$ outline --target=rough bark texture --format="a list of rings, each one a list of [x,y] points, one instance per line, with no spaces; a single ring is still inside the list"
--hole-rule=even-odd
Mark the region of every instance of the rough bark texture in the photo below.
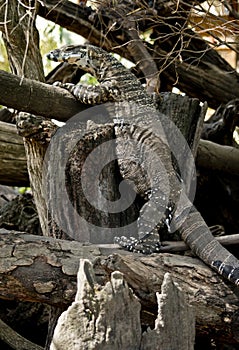
[[[232,286],[227,287],[216,274],[202,264],[196,264],[193,259],[168,256],[146,257],[121,257],[116,255],[105,260],[101,258],[95,266],[99,280],[104,276],[109,280],[109,273],[117,269],[124,273],[128,282],[142,302],[142,325],[154,325],[154,310],[156,305],[155,292],[159,290],[163,279],[164,273],[170,269],[179,283],[189,296],[190,302],[195,306],[199,332],[209,334],[213,331],[218,339],[225,339],[229,342],[233,342],[239,339],[236,329],[238,325],[237,298]],[[74,242],[68,242],[67,249],[62,242],[56,241],[52,252],[45,244],[52,245],[53,241],[46,239],[40,246],[37,238],[28,241],[25,246],[24,238],[17,235],[12,239],[10,233],[3,241],[3,248],[1,252],[2,283],[0,288],[1,298],[17,298],[52,303],[51,298],[55,297],[53,305],[59,307],[65,307],[72,299],[76,289],[75,277],[79,259],[88,248],[87,255],[91,253],[93,261],[98,253],[91,247],[86,247],[79,254]],[[198,96],[203,100],[207,97],[211,106],[216,106],[221,102],[238,96],[238,75],[223,60],[219,60],[217,54],[213,56],[208,55],[208,48],[191,39],[186,51],[190,52],[194,44],[198,51],[206,50],[203,56],[204,64],[200,65],[196,59],[196,66],[184,55],[182,60],[172,57],[172,62],[164,74],[171,85],[177,80],[178,86],[193,96]],[[35,8],[30,17],[20,2],[0,2],[3,17],[0,22],[6,24],[1,27],[5,33],[5,39],[11,60],[10,61],[13,71],[18,73],[21,77],[26,76],[40,80],[44,80],[39,51],[37,34],[34,30]],[[107,8],[102,22],[97,20],[101,17],[89,18],[92,13],[87,7],[78,7],[68,1],[61,2],[57,1],[45,1],[46,7],[40,6],[40,14],[64,25],[90,38],[92,43],[100,44],[103,40],[107,49],[125,43],[125,32],[118,28],[106,38],[106,33],[113,22],[106,20],[106,26],[102,29],[102,24],[107,17]],[[47,145],[41,145],[30,138],[25,141],[28,160],[28,167],[44,233],[49,235],[47,222],[48,216],[45,202],[42,196],[42,187],[41,178],[42,162]],[[26,95],[21,95],[21,89],[16,102],[10,86],[6,85],[9,89],[6,97],[6,91],[1,91],[5,99],[11,103],[11,98],[17,107],[20,95],[24,101]],[[175,39],[169,43],[169,49],[159,46],[156,50],[156,56],[164,58],[174,45]],[[30,91],[27,95],[32,106],[32,95]],[[43,113],[49,112],[49,103],[46,109],[42,107]],[[215,61],[221,64],[219,69],[215,69]],[[56,101],[56,95],[50,95],[51,101]],[[198,138],[192,148],[196,152]],[[158,60],[158,66],[161,70],[162,60]],[[6,22],[9,18],[13,19],[8,26]],[[133,59],[126,51],[125,57]],[[21,84],[15,81],[14,88]],[[44,105],[44,94],[40,105]],[[42,86],[48,97],[48,90]],[[63,106],[59,102],[60,112]],[[163,269],[158,271],[159,264]],[[169,10],[171,17],[173,9]],[[124,52],[120,47],[119,52]]]
[[[161,93],[161,102],[159,102],[157,109],[162,113],[169,117],[180,131],[182,133],[188,144],[194,157],[196,156],[199,143],[200,137],[202,131],[204,119],[207,109],[207,103],[201,104],[200,103],[199,99],[172,93]],[[173,139],[174,135],[170,135]]]
[[[29,186],[29,181],[26,162],[26,157],[22,137],[17,135],[17,131],[15,126],[4,122],[0,122],[0,182],[2,185],[15,186]],[[217,171],[238,174],[238,151],[236,148],[228,146],[220,146],[210,141],[200,140],[197,152],[197,159],[196,157],[197,166],[204,168],[213,169]],[[175,104],[175,112],[179,112],[179,110]],[[182,114],[188,118],[187,113],[182,113]],[[68,118],[63,114],[62,114],[63,118]],[[182,119],[178,118],[179,124]]]
[[[15,0],[11,1],[1,1],[0,2],[1,13],[0,18],[1,24],[0,28],[2,32],[5,45],[7,50],[11,71],[21,77],[25,76],[32,79],[43,81],[45,80],[44,76],[42,60],[39,49],[39,35],[35,25],[36,12],[37,8],[37,1],[31,0],[25,7],[24,4]]]
[[[125,210],[119,210],[115,213],[110,211],[111,202],[120,199],[119,186],[121,179],[116,162],[115,147],[115,137],[112,123],[114,116],[113,112],[108,116],[107,108],[100,106],[86,112],[73,119],[62,128],[57,131],[48,149],[47,196],[51,209],[51,215],[61,229],[67,236],[56,234],[56,238],[70,237],[77,240],[95,243],[111,243],[115,236],[131,234],[132,236],[137,234],[136,221],[139,209],[142,205],[142,200],[132,201],[132,192],[129,185],[123,193],[127,193],[130,198],[123,198],[128,204]],[[162,96],[162,102],[158,105],[158,109],[167,115],[162,121],[170,145],[174,151],[177,144],[177,131],[182,129],[183,136],[187,139],[196,153],[201,128],[206,108],[200,105],[198,100],[169,93]],[[102,196],[108,200],[108,207],[101,211],[97,205],[101,205]],[[78,227],[83,227],[84,237],[80,236],[82,232],[78,233]],[[94,158],[93,151],[97,152],[97,158]],[[86,191],[90,195],[90,199],[85,196]],[[91,120],[91,127],[86,125]],[[93,204],[89,200],[94,200]],[[128,224],[132,224],[129,229]]]
[[[9,59],[11,71],[17,74],[21,78],[25,77],[37,80],[43,81],[45,80],[44,75],[42,59],[39,48],[39,35],[35,25],[37,5],[37,1],[30,1],[27,7],[24,4],[15,0],[10,2],[6,2],[0,1],[1,9],[4,19],[3,32],[3,36]],[[35,200],[42,229],[43,234],[47,234],[47,209],[45,201],[42,194],[43,193],[41,177],[40,175],[42,170],[43,154],[45,153],[45,147],[37,144],[28,139],[24,139],[24,144],[26,152],[28,171],[33,193]],[[8,94],[11,96],[12,92]]]
[[[40,119],[32,115],[21,112],[17,118],[18,132],[23,137],[26,154],[28,170],[31,187],[33,194],[40,222],[43,235],[50,235],[48,210],[46,200],[44,196],[45,192],[43,177],[43,166],[44,158],[49,142],[49,137],[51,137],[57,126],[49,120],[45,120],[40,117]],[[41,130],[40,140],[38,137],[39,129]],[[41,138],[44,138],[43,142],[41,142]]]
[[[238,342],[238,334],[237,330],[238,318],[237,306],[238,294],[236,288],[229,286],[225,288],[225,284],[221,289],[221,285],[216,282],[214,272],[208,270],[205,265],[197,260],[187,257],[182,257],[168,254],[160,255],[153,257],[136,257],[126,256],[122,257],[118,256],[114,256],[110,257],[105,261],[104,268],[109,272],[117,270],[123,272],[126,280],[133,289],[135,294],[142,300],[142,325],[149,325],[153,326],[150,319],[150,315],[155,314],[155,292],[159,290],[158,282],[161,284],[163,277],[166,272],[170,272],[173,279],[176,278],[177,283],[188,296],[191,304],[194,308],[196,317],[197,330],[198,334],[211,335],[219,340],[229,342]],[[222,302],[235,299],[234,308],[231,303],[228,309],[224,304],[222,312]],[[221,308],[222,313],[218,312]]]

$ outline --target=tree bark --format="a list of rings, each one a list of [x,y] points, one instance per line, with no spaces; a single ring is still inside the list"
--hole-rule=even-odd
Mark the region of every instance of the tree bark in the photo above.
[[[1,23],[0,28],[3,34],[4,43],[6,47],[11,70],[13,72],[21,77],[25,76],[32,79],[43,81],[45,80],[44,76],[42,59],[39,50],[39,35],[35,25],[35,21],[37,10],[37,2],[33,0],[29,1],[28,5],[24,6],[24,4],[15,0],[6,2],[1,0],[0,3],[1,12],[0,19]]]
[[[141,324],[154,327],[157,310],[157,302],[155,293],[160,291],[161,286],[165,273],[169,272],[173,279],[189,298],[189,303],[194,307],[197,325],[197,332],[203,334],[214,334],[215,338],[232,343],[238,341],[239,337],[237,331],[238,321],[237,309],[238,299],[236,286],[224,281],[220,276],[196,258],[167,254],[158,254],[154,256],[142,256],[122,251],[113,246],[108,245],[100,246],[91,245],[85,246],[78,242],[72,242],[11,232],[1,229],[1,252],[0,264],[1,268],[0,281],[0,298],[5,299],[17,299],[42,302],[66,308],[74,299],[76,291],[76,278],[80,258],[87,258],[94,263],[94,268],[97,283],[101,285],[109,280],[109,275],[114,271],[122,272],[126,281],[139,299],[142,307],[141,318]]]
[[[15,1],[8,2],[0,1],[1,9],[4,15],[3,30],[3,36],[9,59],[11,70],[22,78],[25,77],[42,81],[45,81],[43,67],[42,59],[39,48],[39,35],[35,25],[35,21],[37,13],[37,1],[30,1],[27,6],[21,2],[14,0]],[[42,229],[43,234],[47,234],[47,222],[48,218],[47,207],[43,195],[41,176],[43,158],[44,146],[37,144],[26,138],[24,138],[24,144],[26,152],[28,171],[32,189]],[[12,92],[8,95],[11,96]]]
[[[27,105],[20,106],[24,111],[38,115],[48,116],[62,121],[66,121],[71,117],[78,112],[82,112],[92,106],[88,105],[83,105],[75,100],[68,92],[62,89],[31,80],[27,79],[23,79],[23,85],[16,87],[15,82],[21,80],[16,76],[5,72],[0,78],[0,103],[6,104],[10,107],[19,108],[22,96],[27,95],[28,91],[32,91],[30,101]],[[204,115],[206,111],[206,104],[201,107],[198,100],[179,95],[168,93],[164,93],[158,105],[158,111],[169,117],[165,119],[165,127],[169,133],[168,137],[171,141],[176,138],[172,133],[178,128],[188,143],[194,156],[196,155],[199,140],[201,132]],[[0,170],[0,174],[5,184],[11,185],[14,181],[18,182],[17,171],[16,178],[12,180],[6,177],[6,173]],[[6,86],[5,90],[14,91],[14,95],[15,99],[11,99],[7,93],[7,99],[1,92],[1,86]],[[79,115],[79,121],[83,121],[92,117],[89,113]],[[13,128],[13,139],[16,134],[13,126],[8,128],[7,124],[2,124],[11,134],[11,128]],[[0,150],[5,155],[5,148],[1,149],[0,143]],[[10,163],[8,165],[14,168],[14,164]],[[167,123],[172,120],[173,124]],[[78,122],[77,127],[81,126]],[[46,102],[42,104],[41,100]],[[27,183],[27,177],[24,181]],[[39,100],[39,95],[42,96]],[[92,118],[96,121],[97,118]],[[13,144],[11,147],[15,147]],[[51,106],[49,111],[49,106]]]
[[[100,349],[104,350],[117,349],[127,350],[126,349],[138,350],[140,346],[141,325],[140,324],[140,304],[137,299],[124,281],[122,273],[116,272],[112,273],[110,280],[102,287],[97,284],[91,263],[87,260],[81,260],[78,275],[78,281],[77,292],[73,304],[59,317],[50,348],[52,350],[60,350],[67,349],[72,350],[77,348],[82,350],[91,349]]]

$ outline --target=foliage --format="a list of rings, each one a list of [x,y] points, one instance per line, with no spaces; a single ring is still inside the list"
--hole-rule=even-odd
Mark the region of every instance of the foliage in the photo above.
[[[3,41],[1,31],[0,34],[0,69],[6,71],[10,72],[10,69],[8,61],[6,49]]]

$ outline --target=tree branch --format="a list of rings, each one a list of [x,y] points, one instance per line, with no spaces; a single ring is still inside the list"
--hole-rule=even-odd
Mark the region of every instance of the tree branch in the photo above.
[[[29,186],[29,180],[27,168],[25,149],[23,143],[22,137],[18,136],[15,125],[10,124],[2,122],[0,122],[0,178],[0,182],[2,185],[21,186]]]
[[[160,248],[160,252],[168,252],[172,253],[175,252],[180,252],[188,250],[190,248],[182,241],[163,241],[162,243],[162,247]],[[232,235],[227,235],[218,237],[214,237],[223,245],[226,246],[239,245],[239,234],[236,234]]]
[[[220,145],[210,141],[204,140],[200,140],[196,161],[198,166],[200,167],[227,173],[237,175],[239,174],[239,149],[230,146]]]
[[[91,43],[97,45],[101,43],[106,50],[110,50],[112,46],[110,41],[104,34],[102,30],[96,28],[93,23],[93,19],[95,12],[89,7],[83,7],[68,1],[50,0],[45,0],[40,2],[40,5],[38,10],[38,14],[44,18],[53,22],[86,38],[90,38]]]
[[[1,104],[19,111],[25,111],[34,114],[63,121],[67,120],[75,114],[88,108],[89,106],[80,103],[67,91],[58,87],[53,86],[33,80],[23,78],[4,71],[0,71],[0,104]]]

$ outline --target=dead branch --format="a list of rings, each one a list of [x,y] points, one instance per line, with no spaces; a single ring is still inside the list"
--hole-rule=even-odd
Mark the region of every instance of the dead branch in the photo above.
[[[125,31],[128,33],[129,41],[127,45],[127,48],[137,67],[137,64],[143,73],[145,77],[147,83],[146,88],[149,93],[160,92],[160,83],[158,69],[156,64],[153,58],[150,54],[140,38],[135,25],[134,27],[130,27]]]
[[[95,11],[88,7],[83,7],[76,4],[72,2],[67,1],[51,0],[45,0],[40,2],[38,14],[44,18],[58,24],[63,27],[76,33],[81,35],[86,38],[90,38],[92,44],[96,44],[102,43],[104,48],[109,50],[112,46],[110,40],[106,37],[102,31],[94,26],[92,22]]]
[[[77,279],[77,293],[74,301],[64,313],[59,318],[55,329],[51,347],[52,350],[73,350],[75,343],[81,350],[96,349],[100,348],[103,350],[109,349],[134,350],[144,350],[155,349],[166,350],[170,349],[185,350],[193,350],[195,338],[195,316],[193,307],[189,305],[187,296],[181,290],[173,280],[168,272],[166,273],[161,287],[161,294],[157,293],[158,313],[154,329],[149,329],[143,332],[141,327],[140,318],[141,307],[139,302],[126,282],[122,273],[115,271],[111,274],[110,279],[102,286],[97,283],[92,264],[86,259],[81,259]],[[175,310],[177,310],[177,317],[175,317]],[[88,317],[89,313],[92,317]]]
[[[162,252],[180,252],[188,250],[190,248],[182,241],[163,241],[162,244],[162,246],[160,250]],[[232,235],[227,235],[219,237],[215,237],[222,245],[226,246],[239,245],[239,234],[236,234]]]

